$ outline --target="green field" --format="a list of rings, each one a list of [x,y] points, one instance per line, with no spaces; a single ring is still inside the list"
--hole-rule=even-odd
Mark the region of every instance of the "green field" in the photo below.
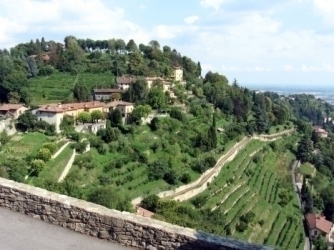
[[[298,168],[298,172],[304,175],[305,175],[313,176],[314,175],[316,171],[314,167],[315,166],[313,166],[309,163],[304,163]]]
[[[64,149],[55,159],[51,159],[49,162],[48,161],[44,170],[40,172],[38,178],[44,180],[48,180],[57,181],[65,167],[67,163],[71,157],[73,153],[73,150],[69,143]]]
[[[224,215],[226,228],[233,237],[255,243],[276,246],[280,249],[303,249],[304,243],[303,226],[300,218],[301,216],[289,177],[289,169],[290,165],[294,160],[294,155],[285,149],[284,144],[291,142],[295,142],[296,138],[293,136],[276,141],[276,147],[275,151],[269,147],[266,143],[254,140],[249,143],[246,148],[239,152],[235,159],[231,162],[223,167],[220,173],[205,191],[191,200],[195,200],[198,196],[205,197],[205,201],[200,208],[204,210],[209,209],[218,211]],[[242,216],[250,212],[255,216],[247,225],[246,229],[240,230],[239,226]],[[281,203],[281,193],[286,191],[290,195],[286,204]],[[183,204],[192,206],[192,201],[185,201]],[[258,151],[255,155],[251,156],[254,151]]]
[[[42,145],[42,144],[48,140],[48,137],[43,134],[36,132],[32,132],[34,133],[21,134],[17,134],[11,138],[11,140],[3,147],[1,151],[2,151],[3,157],[0,157],[0,162],[1,162],[7,158],[14,158],[23,159],[29,155],[31,155],[36,154]]]
[[[203,153],[194,150],[194,155],[188,153],[188,145],[191,144],[191,138],[196,135],[193,131],[186,130],[185,125],[173,118],[173,129],[169,131],[168,126],[171,125],[166,123],[166,129],[159,130],[154,132],[146,125],[136,127],[133,134],[122,138],[119,142],[114,142],[109,148],[105,155],[102,155],[94,148],[82,156],[78,155],[70,172],[67,178],[77,185],[82,186],[89,187],[89,185],[113,185],[118,191],[127,195],[132,198],[171,189],[184,184],[179,181],[173,185],[168,184],[165,180],[149,180],[148,175],[148,164],[157,161],[164,161],[171,165],[178,177],[186,173],[190,175],[192,181],[198,179],[200,175],[190,167],[191,162],[202,157],[211,155],[217,159],[230,147],[235,144],[235,141],[231,141],[222,147],[222,139],[217,140],[219,144],[218,149],[211,152]],[[188,122],[196,129],[204,124],[194,119]],[[141,153],[148,160],[135,159],[134,150]],[[120,141],[123,149],[115,149],[113,145],[119,148]],[[179,139],[180,133],[183,137],[183,143]]]
[[[64,100],[64,99],[72,96],[73,89],[75,84],[77,83],[86,85],[89,89],[96,87],[105,86],[110,86],[114,81],[114,77],[110,74],[99,74],[83,73],[76,75],[66,74],[58,72],[53,74],[49,76],[40,76],[29,79],[29,86],[30,92],[32,96],[32,104],[36,105],[48,103],[56,103]]]

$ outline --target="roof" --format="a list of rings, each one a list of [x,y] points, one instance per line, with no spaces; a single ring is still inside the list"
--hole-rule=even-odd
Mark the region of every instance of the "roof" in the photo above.
[[[109,88],[107,89],[94,89],[94,91],[93,89],[94,93],[111,93],[109,94],[114,93],[121,93],[125,91],[121,89],[113,89]]]
[[[329,234],[331,230],[333,223],[325,219],[325,217],[317,214],[307,214],[305,217],[308,225],[310,229],[317,229],[327,234]]]
[[[66,111],[68,111],[72,110],[72,111],[80,109],[88,109],[93,108],[104,107],[104,103],[96,101],[94,102],[84,102],[80,103],[56,104],[52,104],[44,105],[40,106],[38,110],[42,112],[62,113]]]
[[[22,104],[5,104],[1,106],[0,107],[0,111],[5,111],[16,110],[26,105]]]
[[[134,105],[133,103],[121,101],[114,101],[107,103],[103,106],[107,108],[121,106],[130,106]]]
[[[118,85],[119,84],[127,84],[134,83],[136,82],[136,78],[132,77],[126,77],[122,76],[124,77],[117,77],[116,81]]]

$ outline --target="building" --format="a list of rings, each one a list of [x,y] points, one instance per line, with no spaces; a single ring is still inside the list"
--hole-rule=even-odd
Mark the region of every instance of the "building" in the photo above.
[[[133,83],[136,83],[136,78],[132,77],[126,77],[122,76],[124,77],[118,77],[116,78],[116,82],[119,88],[119,89],[123,90],[127,90]]]
[[[25,113],[28,109],[24,104],[5,104],[0,106],[0,116],[4,116],[11,117],[15,119],[17,119],[21,114]]]
[[[105,113],[109,113],[114,110],[117,109],[121,112],[123,118],[128,118],[132,112],[134,108],[134,104],[129,102],[119,101],[113,101],[104,105],[104,111]]]
[[[145,79],[148,85],[148,89],[152,89],[150,88],[154,85],[152,84],[157,81],[162,82],[164,81],[164,79],[160,77],[146,77]]]
[[[309,231],[309,235],[311,239],[312,239],[316,238],[319,234],[325,237],[328,243],[332,243],[334,239],[334,229],[333,224],[332,222],[325,219],[325,217],[317,214],[306,214],[305,217]]]
[[[71,116],[75,118],[77,118],[80,113],[83,112],[92,112],[96,110],[103,112],[104,104],[104,103],[99,102],[94,102],[73,103],[63,104],[52,104],[44,105],[39,107],[36,113],[38,120],[47,122],[47,123],[55,125],[56,131],[58,134],[60,131],[60,125],[65,115]]]
[[[118,94],[120,95],[125,91],[121,89],[116,89],[108,88],[106,89],[95,89],[93,90],[94,100],[98,101],[105,100],[111,100],[112,98],[112,94]]]
[[[183,69],[180,67],[174,67],[173,70],[174,70],[173,74],[173,78],[174,80],[179,82],[183,82]]]
[[[327,138],[328,136],[328,132],[323,129],[319,127],[314,127],[313,132],[314,130],[314,134],[315,132],[319,137],[323,138]]]

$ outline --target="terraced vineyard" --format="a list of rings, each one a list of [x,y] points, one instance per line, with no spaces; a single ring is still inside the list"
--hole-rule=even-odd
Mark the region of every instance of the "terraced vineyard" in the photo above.
[[[303,249],[304,245],[304,238],[300,212],[297,205],[289,177],[289,169],[290,165],[293,160],[293,155],[286,149],[285,144],[293,142],[296,138],[292,136],[287,138],[276,140],[275,145],[255,140],[249,143],[246,148],[239,152],[236,158],[225,166],[216,178],[204,192],[192,199],[193,200],[200,196],[205,199],[202,205],[196,207],[202,209],[209,209],[213,211],[219,210],[225,217],[225,229],[226,233],[236,238],[241,239],[260,244],[276,246],[280,249]],[[189,204],[189,202],[184,202],[184,204]]]
[[[100,74],[82,73],[77,75],[73,75],[60,73],[55,73],[49,76],[32,78],[29,83],[30,89],[32,96],[32,104],[38,104],[51,103],[63,101],[66,97],[71,97],[73,89],[75,84],[78,83],[82,84],[86,86],[90,89],[97,86],[99,87],[104,86],[110,87],[114,81],[114,77],[110,74]]]

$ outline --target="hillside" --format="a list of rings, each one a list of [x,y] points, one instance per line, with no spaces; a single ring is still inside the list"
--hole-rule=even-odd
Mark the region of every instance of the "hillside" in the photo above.
[[[120,39],[97,41],[67,36],[63,44],[43,40],[17,45],[9,51],[3,50],[0,54],[0,101],[13,104],[23,102],[32,107],[42,104],[53,104],[58,113],[64,114],[60,119],[61,133],[56,133],[55,125],[37,118],[37,114],[28,111],[9,122],[21,132],[9,137],[4,131],[0,135],[1,145],[0,176],[100,204],[110,208],[135,212],[132,202],[135,198],[142,201],[139,205],[155,213],[155,218],[221,235],[225,235],[260,244],[276,246],[282,249],[304,249],[304,236],[300,210],[291,179],[291,165],[297,159],[302,161],[304,170],[314,166],[317,173],[308,177],[308,189],[303,188],[304,212],[323,212],[328,219],[334,219],[331,207],[334,203],[330,190],[334,174],[333,136],[334,126],[331,121],[334,107],[313,96],[299,95],[284,97],[272,92],[259,93],[240,86],[236,79],[231,84],[226,77],[218,73],[208,72],[202,77],[201,65],[167,46],[161,47],[157,41],[138,45],[132,39],[127,43]],[[96,88],[119,89],[119,93],[99,102],[92,102],[92,90]],[[100,109],[69,115],[63,110],[75,105],[98,104]],[[131,80],[126,89],[121,89],[118,78]],[[87,133],[84,127],[101,125],[96,133]],[[113,108],[115,103],[131,106],[129,113],[121,113],[127,108]],[[327,137],[321,137],[315,132],[314,125],[325,129],[323,133]],[[241,150],[233,151],[235,144],[247,142]],[[198,190],[187,197],[184,193],[191,192],[196,183]],[[270,135],[274,136],[273,141],[258,140]],[[223,161],[225,154],[233,156],[230,162]],[[182,77],[176,80],[176,70],[182,71]],[[219,169],[219,173],[206,176],[212,170]],[[183,194],[173,192],[181,187]],[[156,195],[162,193],[169,194],[161,198]]]

